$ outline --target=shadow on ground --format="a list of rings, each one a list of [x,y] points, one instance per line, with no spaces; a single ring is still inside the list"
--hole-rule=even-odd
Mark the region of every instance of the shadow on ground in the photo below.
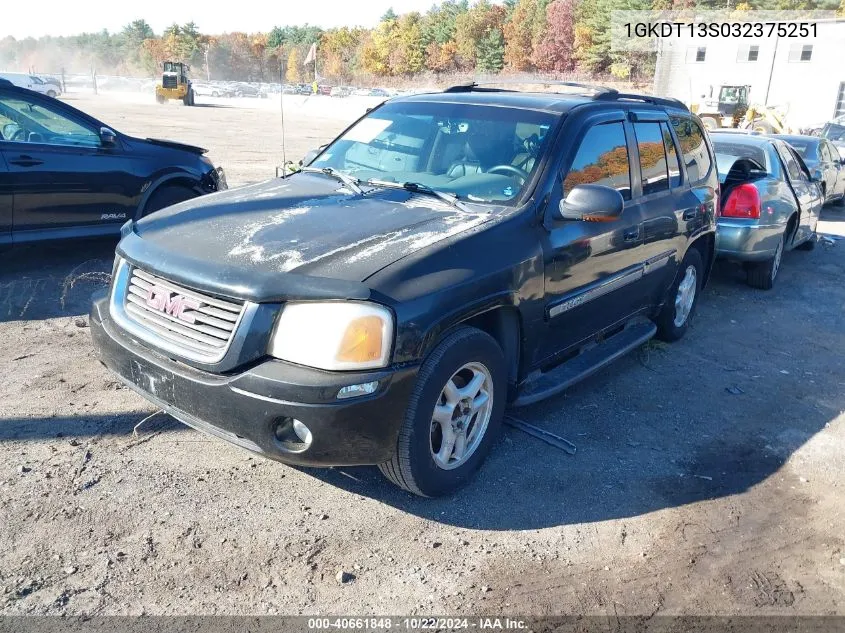
[[[92,293],[108,286],[114,257],[116,239],[106,239],[78,241],[71,243],[50,243],[17,246],[0,254],[0,322],[38,320],[66,316],[75,316],[87,314],[90,307]]]

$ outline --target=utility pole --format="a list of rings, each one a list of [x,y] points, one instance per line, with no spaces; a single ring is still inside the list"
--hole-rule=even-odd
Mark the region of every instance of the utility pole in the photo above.
[[[209,56],[210,44],[206,44],[204,51],[206,69],[207,77],[207,81],[210,82],[210,75]]]

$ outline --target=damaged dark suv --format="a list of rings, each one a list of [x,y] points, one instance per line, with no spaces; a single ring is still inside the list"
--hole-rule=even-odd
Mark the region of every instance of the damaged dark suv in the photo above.
[[[580,94],[532,93],[472,86],[394,99],[376,108],[311,157],[298,174],[178,204],[124,227],[109,291],[92,305],[92,335],[104,363],[139,393],[186,424],[270,458],[297,465],[377,464],[394,483],[420,496],[449,493],[469,479],[494,444],[506,407],[526,405],[557,393],[653,337],[676,341],[687,331],[713,260],[718,184],[711,145],[698,120],[678,101],[583,87]]]

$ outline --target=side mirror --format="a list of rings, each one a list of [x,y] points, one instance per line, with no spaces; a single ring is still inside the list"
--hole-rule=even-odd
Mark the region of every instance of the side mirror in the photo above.
[[[319,147],[311,150],[305,154],[301,162],[302,166],[307,166],[311,164],[316,157],[324,150],[327,145],[323,145]]]
[[[603,185],[589,184],[582,184],[574,187],[560,203],[558,211],[558,219],[600,222],[609,222],[618,219],[623,212],[624,202],[621,194],[615,189]]]
[[[101,127],[99,137],[100,137],[101,145],[104,147],[115,147],[117,140],[116,133],[108,127]]]

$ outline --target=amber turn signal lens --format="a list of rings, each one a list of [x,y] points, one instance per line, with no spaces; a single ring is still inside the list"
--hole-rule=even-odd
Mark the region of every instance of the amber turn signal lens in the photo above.
[[[354,320],[347,327],[338,349],[336,360],[340,362],[364,363],[379,359],[382,355],[383,325],[382,319],[376,316],[365,316]]]

